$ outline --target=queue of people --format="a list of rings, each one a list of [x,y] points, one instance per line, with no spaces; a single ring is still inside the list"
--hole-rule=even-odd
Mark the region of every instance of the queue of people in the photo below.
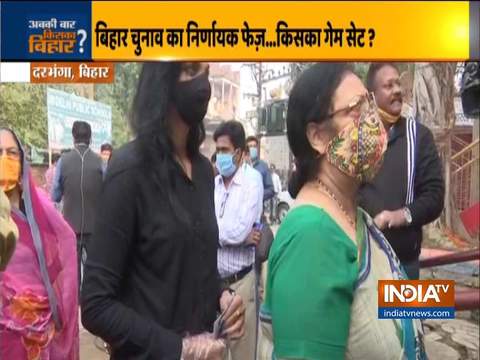
[[[443,207],[444,187],[438,155],[430,131],[414,119],[401,116],[402,100],[396,66],[385,62],[371,65],[366,87],[347,63],[320,63],[308,68],[293,85],[288,104],[287,135],[297,168],[288,186],[295,203],[281,225],[269,250],[266,283],[262,283],[256,254],[267,224],[263,204],[274,206],[274,197],[282,190],[278,174],[259,157],[259,139],[246,136],[242,123],[232,120],[220,124],[213,135],[217,151],[209,160],[198,150],[206,135],[203,121],[211,95],[208,64],[197,62],[144,63],[132,107],[131,125],[136,138],[113,153],[110,144],[103,145],[101,157],[90,150],[91,130],[87,123],[78,122],[73,125],[74,149],[62,155],[50,174],[52,200],[64,202],[64,217],[34,184],[19,139],[11,129],[0,128],[0,279],[0,359],[79,359],[78,315],[78,291],[81,283],[81,316],[84,328],[107,342],[111,359],[425,359],[422,325],[416,320],[379,320],[376,299],[378,279],[417,279],[422,226],[438,217]]]

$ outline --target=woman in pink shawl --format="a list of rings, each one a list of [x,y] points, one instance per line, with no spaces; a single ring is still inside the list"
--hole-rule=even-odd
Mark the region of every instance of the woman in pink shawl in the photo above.
[[[12,206],[12,217],[19,230],[19,237],[13,257],[4,272],[0,273],[0,359],[19,360],[27,359],[52,360],[77,360],[79,356],[77,267],[75,235],[45,195],[41,194],[33,183],[28,164],[24,158],[18,138],[10,129],[0,128],[0,185],[7,195]]]

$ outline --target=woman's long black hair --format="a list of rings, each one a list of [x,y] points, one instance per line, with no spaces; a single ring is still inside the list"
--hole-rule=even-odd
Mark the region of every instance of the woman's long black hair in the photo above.
[[[182,218],[186,214],[179,214],[178,202],[173,198],[171,189],[175,187],[174,174],[178,165],[174,157],[173,144],[169,134],[170,125],[167,118],[168,111],[173,102],[174,87],[180,76],[182,62],[152,62],[144,64],[139,79],[135,96],[133,100],[130,116],[131,127],[135,134],[137,149],[145,172],[152,175],[158,186],[167,193],[175,212]],[[197,126],[190,128],[187,143],[187,154],[192,159],[199,154],[199,148],[205,137],[205,129],[202,121]]]
[[[319,161],[318,154],[311,146],[306,135],[307,124],[311,122],[320,123],[326,121],[331,110],[333,95],[347,72],[353,72],[352,67],[346,63],[320,63],[314,65],[303,72],[295,83],[290,93],[288,105],[287,118],[287,133],[290,148],[295,158],[296,170],[292,175],[289,181],[288,189],[292,197],[295,198],[300,190],[306,183],[314,178],[318,172]]]
[[[168,110],[173,101],[173,89],[180,76],[181,68],[181,62],[153,62],[144,64],[139,79],[136,94],[133,101],[131,112],[131,126],[136,136],[137,142],[140,146],[141,154],[145,159],[154,162],[155,160],[172,157],[173,153],[173,147],[169,135],[169,126],[167,116]],[[198,154],[200,146],[205,138],[205,130],[203,122],[200,122],[198,126],[191,128],[187,140],[187,153],[191,158]]]

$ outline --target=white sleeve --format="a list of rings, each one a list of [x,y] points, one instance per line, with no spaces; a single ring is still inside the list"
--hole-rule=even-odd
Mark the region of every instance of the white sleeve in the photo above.
[[[258,221],[258,215],[261,211],[262,203],[259,203],[259,199],[263,199],[263,185],[260,186],[259,182],[252,179],[248,184],[248,185],[245,189],[245,195],[244,202],[239,205],[236,221],[223,222],[219,223],[219,241],[221,246],[237,246],[242,244],[246,240],[252,229],[255,222]]]

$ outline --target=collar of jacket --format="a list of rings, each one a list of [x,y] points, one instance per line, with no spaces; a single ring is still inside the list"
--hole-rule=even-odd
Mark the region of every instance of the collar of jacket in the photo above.
[[[402,116],[401,116],[399,120],[392,126],[388,132],[389,138],[388,142],[389,144],[393,142],[398,138],[405,136],[406,132],[406,118]]]

